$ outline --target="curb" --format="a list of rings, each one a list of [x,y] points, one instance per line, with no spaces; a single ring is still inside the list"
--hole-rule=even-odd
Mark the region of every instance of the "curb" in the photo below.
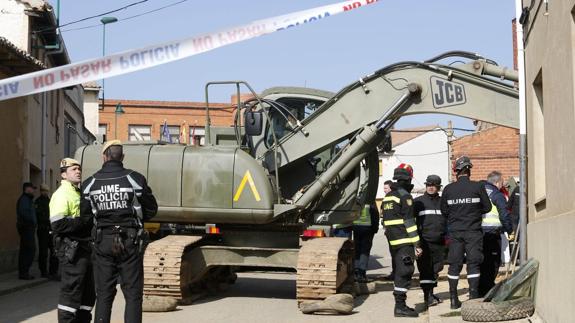
[[[5,289],[1,290],[0,291],[0,296],[1,296],[13,293],[22,290],[38,286],[39,285],[43,284],[50,281],[49,279],[45,278],[40,278],[29,282],[30,283],[24,283],[20,285]]]

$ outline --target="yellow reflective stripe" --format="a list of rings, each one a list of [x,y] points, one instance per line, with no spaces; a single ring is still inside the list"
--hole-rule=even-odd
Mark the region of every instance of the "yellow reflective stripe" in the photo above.
[[[402,238],[404,239],[399,239],[390,241],[389,243],[392,247],[393,246],[401,244],[412,243],[412,238]]]
[[[415,225],[410,227],[409,227],[406,229],[408,233],[410,233],[416,231],[417,231],[417,226]]]
[[[404,220],[402,219],[398,219],[396,220],[392,220],[384,221],[384,225],[386,226],[397,225],[404,224]]]
[[[395,196],[386,196],[385,198],[384,196],[383,202],[387,202],[392,201],[397,203],[400,204],[400,198],[399,198]]]
[[[490,217],[485,217],[483,220],[484,223],[500,223],[500,220],[497,218],[489,216]]]
[[[389,244],[392,246],[403,244],[409,244],[418,242],[420,240],[419,236],[417,236],[410,238],[406,238],[394,240],[389,241]]]

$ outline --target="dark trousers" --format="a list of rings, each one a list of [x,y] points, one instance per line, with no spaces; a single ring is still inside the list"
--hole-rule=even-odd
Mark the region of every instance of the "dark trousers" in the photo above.
[[[443,269],[444,265],[445,246],[444,246],[443,242],[430,242],[423,240],[421,241],[422,255],[417,260],[417,264],[420,275],[420,285],[423,290],[430,290],[437,286],[437,280],[439,273]]]
[[[99,323],[106,323],[110,321],[112,306],[116,293],[116,285],[120,276],[121,287],[126,302],[124,314],[124,323],[142,322],[143,277],[143,254],[138,251],[138,247],[134,242],[135,237],[123,239],[123,244],[126,250],[121,254],[116,256],[112,249],[114,234],[103,234],[101,238],[95,245],[94,261],[96,266],[95,277],[97,293],[96,316],[95,321]]]
[[[495,284],[495,280],[501,264],[501,236],[499,232],[493,232],[491,233],[484,233],[483,238],[483,251],[484,259],[480,267],[481,273],[479,284],[479,294],[482,298]]]
[[[353,237],[355,250],[355,254],[354,265],[356,270],[358,270],[363,274],[365,274],[368,267],[370,252],[372,247],[374,234],[371,226],[363,226],[353,225]]]
[[[45,228],[39,227],[37,231],[38,243],[38,264],[40,272],[44,276],[48,274],[53,275],[57,274],[58,268],[58,260],[54,252],[52,236],[51,236],[49,228]]]
[[[415,255],[414,245],[409,244],[405,245],[393,247],[391,250],[392,261],[394,270],[394,290],[393,294],[397,305],[405,305],[406,294],[411,284],[411,280],[415,269],[414,265]]]
[[[91,253],[88,246],[82,246],[77,252],[75,259],[71,262],[60,256],[61,280],[60,297],[58,307],[58,322],[70,322],[79,323],[90,322],[91,318],[91,311],[95,302],[95,296],[93,272],[91,257]]]
[[[34,227],[30,228],[18,228],[18,232],[20,236],[20,243],[18,263],[19,275],[20,277],[29,276],[29,271],[34,259],[36,246],[35,237],[35,233],[36,229]]]
[[[467,263],[467,276],[469,285],[470,295],[476,295],[478,292],[478,288],[480,273],[480,267],[483,260],[483,235],[482,231],[460,231],[458,232],[451,232],[450,236],[451,240],[449,245],[448,262],[449,263],[448,274],[450,288],[450,292],[456,292],[460,273],[462,269],[464,257]]]

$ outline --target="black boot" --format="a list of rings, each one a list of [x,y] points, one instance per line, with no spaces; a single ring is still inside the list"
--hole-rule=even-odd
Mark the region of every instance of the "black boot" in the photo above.
[[[471,299],[475,299],[480,298],[478,290],[476,290],[470,289],[469,292],[469,297],[470,301]]]
[[[418,313],[412,308],[408,307],[405,303],[401,304],[396,303],[394,310],[394,316],[397,317],[418,317]]]
[[[469,287],[469,299],[476,299],[480,297],[479,294],[479,278],[477,277],[473,277],[475,278],[470,278],[468,279]]]
[[[457,309],[461,307],[461,303],[458,298],[457,291],[450,291],[450,299],[451,303],[450,308],[453,310]]]
[[[413,309],[407,306],[406,303],[406,294],[402,293],[397,293],[397,295],[394,291],[395,304],[394,311],[394,316],[397,317],[418,317],[418,313]]]
[[[431,289],[427,289],[425,290],[424,291],[424,300],[426,307],[429,307],[438,305],[439,303],[438,301],[433,294],[433,290]]]
[[[461,307],[461,303],[458,298],[457,287],[458,283],[458,279],[448,279],[449,283],[450,297],[451,304],[450,308],[455,310]]]

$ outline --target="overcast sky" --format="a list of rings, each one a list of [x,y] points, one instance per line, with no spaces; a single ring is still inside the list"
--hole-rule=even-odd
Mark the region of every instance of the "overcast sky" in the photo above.
[[[511,21],[514,16],[514,1],[508,0],[394,0],[380,0],[377,4],[301,26],[221,48],[196,56],[150,69],[106,80],[106,97],[117,99],[204,101],[204,84],[216,80],[246,80],[257,92],[278,85],[304,86],[336,92],[359,78],[391,63],[408,60],[422,61],[448,50],[465,50],[479,53],[496,61],[501,65],[512,66],[512,44]],[[170,40],[180,39],[247,23],[256,20],[338,2],[333,0],[253,0],[247,1],[150,0],[110,15],[121,20],[106,27],[106,51],[110,54]],[[67,49],[73,62],[102,56],[102,29],[98,17],[62,28]],[[61,0],[61,24],[116,9],[142,0]],[[455,120],[456,126],[471,128],[471,122],[452,117],[426,115],[411,118],[402,122],[402,126],[426,125],[439,123],[445,127],[447,119]],[[228,101],[233,88],[223,88],[214,94],[214,101]],[[165,6],[170,4],[174,6],[128,20],[123,19]],[[100,26],[79,30],[69,30],[94,25]]]

